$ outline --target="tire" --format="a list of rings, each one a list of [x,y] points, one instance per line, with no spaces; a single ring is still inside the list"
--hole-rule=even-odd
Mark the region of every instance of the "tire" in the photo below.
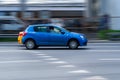
[[[70,40],[68,44],[69,48],[72,49],[77,49],[78,48],[78,44],[79,45],[77,40]]]
[[[25,42],[25,46],[26,48],[31,50],[32,49],[38,48],[37,47],[34,41],[35,40],[30,39]]]

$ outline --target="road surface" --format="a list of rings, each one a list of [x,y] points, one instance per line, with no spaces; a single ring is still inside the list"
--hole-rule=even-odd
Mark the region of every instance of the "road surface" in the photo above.
[[[23,46],[13,42],[11,43],[7,42],[9,43],[4,42],[6,43],[0,43],[0,80],[120,80],[120,44],[119,42],[115,43],[114,42],[108,43],[110,42],[104,43],[88,43],[88,46],[86,47],[80,47],[79,49],[75,50],[71,50],[65,47],[40,47],[36,50],[25,50],[27,49]]]

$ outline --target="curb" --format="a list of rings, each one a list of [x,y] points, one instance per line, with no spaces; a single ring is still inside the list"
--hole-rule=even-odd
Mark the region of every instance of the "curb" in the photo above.
[[[88,43],[120,43],[120,41],[116,41],[106,40],[88,40]]]

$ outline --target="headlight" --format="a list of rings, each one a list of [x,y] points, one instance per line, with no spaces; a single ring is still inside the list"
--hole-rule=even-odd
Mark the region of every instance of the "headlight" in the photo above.
[[[83,39],[86,38],[82,35],[79,36]]]

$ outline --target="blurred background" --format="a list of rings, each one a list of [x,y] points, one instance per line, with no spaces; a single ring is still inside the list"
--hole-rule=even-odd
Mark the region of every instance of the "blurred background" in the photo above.
[[[0,36],[2,36],[4,34],[18,34],[19,32],[24,30],[28,25],[33,24],[50,23],[58,25],[64,27],[69,30],[72,31],[81,33],[81,32],[86,34],[88,37],[92,38],[96,38],[100,37],[102,39],[107,39],[106,34],[110,33],[110,34],[114,32],[115,34],[119,32],[120,32],[119,22],[120,17],[118,16],[120,15],[119,4],[118,4],[120,1],[118,0],[32,0],[0,0]],[[114,4],[116,4],[116,6],[110,6]]]

